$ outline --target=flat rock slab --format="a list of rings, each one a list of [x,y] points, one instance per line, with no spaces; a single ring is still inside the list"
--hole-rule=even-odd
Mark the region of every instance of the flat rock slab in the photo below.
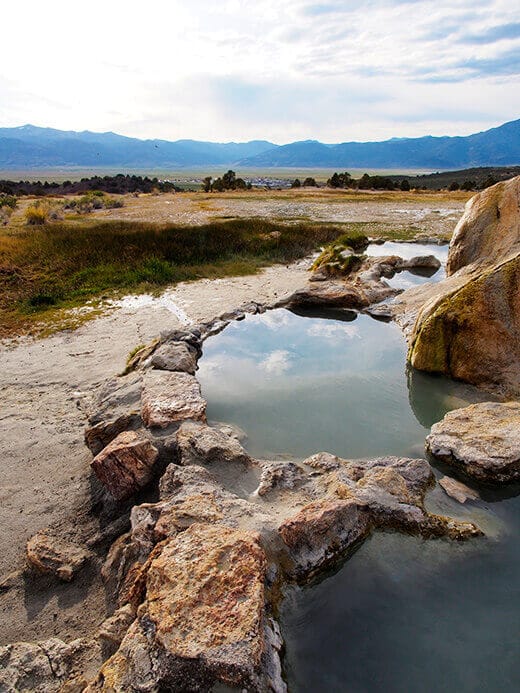
[[[123,500],[130,497],[150,481],[153,475],[153,468],[158,456],[158,451],[147,438],[145,438],[134,431],[127,431],[120,434],[93,459],[91,466],[95,474],[116,500]]]
[[[448,464],[463,470],[468,475],[480,481],[498,483],[520,480],[520,402],[499,403],[487,402],[473,405],[450,412],[438,423],[434,425],[426,439],[426,449],[436,458]]]
[[[477,500],[480,496],[475,490],[460,482],[447,476],[443,476],[438,482],[448,496],[453,498],[462,504],[469,500]]]
[[[186,342],[172,342],[159,345],[153,354],[151,362],[153,367],[157,369],[178,372],[185,372],[193,375],[197,367],[197,356],[195,350],[189,347]]]
[[[145,375],[141,403],[141,415],[144,422],[147,427],[165,428],[180,421],[190,419],[206,422],[206,403],[201,395],[200,386],[196,378],[192,375],[182,372],[150,371]]]

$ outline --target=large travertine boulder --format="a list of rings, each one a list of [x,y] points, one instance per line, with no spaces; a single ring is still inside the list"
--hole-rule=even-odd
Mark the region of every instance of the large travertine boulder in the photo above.
[[[466,205],[465,211],[455,230],[451,240],[447,268],[448,276],[469,265],[481,267],[493,265],[520,252],[520,176],[510,180],[499,183],[472,197]]]
[[[471,383],[504,396],[518,396],[520,390],[520,176],[504,183],[500,183],[476,195],[468,204],[451,241],[448,262],[448,279],[435,285],[405,292],[395,303],[394,312],[398,321],[409,334],[409,361],[416,369],[442,374]]]
[[[197,523],[167,542],[149,567],[146,582],[146,598],[138,611],[138,618],[130,628],[115,655],[106,662],[91,690],[161,690],[208,691],[217,683],[253,691],[285,691],[278,655],[282,643],[265,613],[265,583],[266,559],[256,534],[223,526]]]
[[[520,402],[501,403],[493,402],[486,402],[459,409],[448,413],[441,422],[435,424],[426,439],[426,449],[436,458],[463,471],[470,476],[480,481],[493,482],[516,481],[520,479]]]
[[[477,274],[470,275],[462,286],[427,303],[419,314],[411,339],[409,358],[411,365],[420,370],[439,373],[486,388],[514,395],[520,392],[520,255]]]

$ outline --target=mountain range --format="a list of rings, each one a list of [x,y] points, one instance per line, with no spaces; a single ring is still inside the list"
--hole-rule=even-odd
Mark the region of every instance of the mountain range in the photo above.
[[[11,128],[0,128],[0,169],[23,169],[53,167],[73,167],[176,168],[194,166],[234,166],[264,168],[273,167],[323,167],[347,170],[351,168],[421,168],[448,169],[475,166],[506,166],[520,163],[520,119],[486,131],[467,136],[445,137],[395,138],[379,142],[348,142],[336,144],[325,144],[312,139],[279,146],[264,140],[257,140],[244,143],[217,143],[192,140],[143,140],[119,135],[111,132],[103,133],[65,131],[28,125]]]

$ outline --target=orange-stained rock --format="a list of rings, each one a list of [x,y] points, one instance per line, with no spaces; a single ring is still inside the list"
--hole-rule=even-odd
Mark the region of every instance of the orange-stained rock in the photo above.
[[[71,581],[79,570],[83,567],[88,555],[83,549],[52,534],[45,529],[36,534],[27,542],[26,551],[26,558],[30,567],[43,574],[52,573],[62,581]]]
[[[147,372],[144,378],[143,390],[141,398],[141,415],[146,426],[152,428],[166,428],[172,424],[188,419],[206,422],[206,401],[201,397],[200,385],[194,376],[184,372],[174,372],[154,370]]]
[[[158,456],[158,451],[147,438],[133,431],[125,431],[119,435],[92,460],[91,467],[98,478],[109,491],[114,498],[121,500],[128,498],[150,481],[153,475],[153,468]]]
[[[146,599],[138,609],[138,619],[129,630],[116,654],[105,663],[96,682],[90,687],[91,691],[160,690],[209,691],[217,682],[251,691],[285,691],[285,686],[281,678],[278,653],[281,643],[279,635],[267,618],[265,612],[265,581],[266,559],[257,534],[216,525],[198,524],[193,525],[166,543],[159,555],[152,560],[148,570]],[[157,688],[146,688],[151,683]]]

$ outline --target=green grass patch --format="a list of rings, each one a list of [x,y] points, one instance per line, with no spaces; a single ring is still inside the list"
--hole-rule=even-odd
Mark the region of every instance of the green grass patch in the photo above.
[[[115,220],[83,224],[63,222],[24,230],[16,234],[0,236],[0,313],[3,336],[23,331],[27,325],[49,318],[58,309],[80,306],[90,299],[127,292],[158,291],[161,287],[185,280],[250,274],[269,264],[295,260],[330,242],[346,229],[341,225],[303,222],[284,224],[254,218],[210,223],[202,226],[168,226]]]

